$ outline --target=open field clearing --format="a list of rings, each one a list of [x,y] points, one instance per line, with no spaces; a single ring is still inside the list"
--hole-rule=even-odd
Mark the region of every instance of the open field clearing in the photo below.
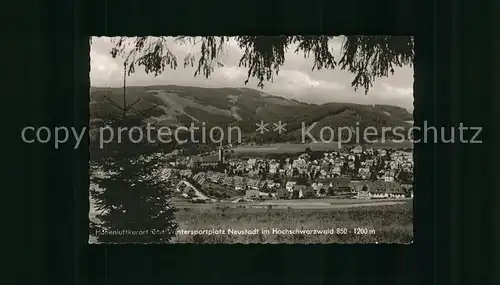
[[[182,243],[377,243],[411,243],[413,239],[413,205],[411,201],[399,200],[359,200],[337,199],[283,200],[271,200],[253,203],[219,203],[193,204],[181,199],[172,199],[178,211],[175,218],[180,230],[241,230],[246,229],[329,230],[335,234],[309,234],[305,233],[291,234],[242,234],[231,234],[205,235],[201,234],[187,235],[177,235],[173,242]],[[89,215],[90,219],[95,221],[95,210],[91,207]],[[97,242],[94,236],[89,236],[89,243]]]
[[[247,145],[249,146],[239,146],[232,149],[236,153],[291,153],[304,152],[307,147],[310,147],[312,151],[319,150],[339,150],[339,145],[336,141],[331,143],[304,144],[300,143],[283,143],[267,144],[255,146]]]
[[[278,153],[276,154],[285,153],[294,153],[303,152],[309,147],[313,151],[334,151],[339,150],[339,142],[332,142],[330,143],[280,143],[259,145],[253,146],[249,145],[245,146],[238,146],[231,149],[236,154],[256,153],[269,154]],[[372,148],[395,149],[404,149],[413,147],[413,143],[410,141],[405,141],[400,143],[387,140],[383,143],[379,142],[367,145]],[[352,145],[345,143],[341,143],[340,146],[343,147],[351,147],[356,145]]]
[[[406,202],[403,200],[365,200],[343,199],[310,199],[308,200],[271,200],[258,203],[257,206],[270,206],[279,208],[282,207],[290,207],[296,209],[334,209],[355,207],[374,206],[380,206],[395,205],[400,204]]]
[[[307,230],[331,230],[336,234],[265,234],[261,232],[257,234],[229,234],[205,235],[201,234],[189,235],[178,235],[174,242],[183,243],[376,243],[411,243],[413,239],[413,207],[411,203],[386,206],[339,208],[333,209],[285,209],[253,208],[249,209],[243,208],[180,208],[176,216],[180,230],[216,230],[271,229],[292,230],[296,229]],[[355,230],[362,229],[363,234]]]
[[[268,200],[260,202],[256,202],[252,203],[248,202],[236,203],[226,202],[204,203],[191,203],[184,199],[172,199],[177,208],[196,208],[207,209],[220,207],[233,208],[268,208],[270,207],[278,209],[286,209],[290,208],[297,209],[334,209],[369,206],[380,206],[395,205],[408,202],[408,199],[394,200],[396,199],[387,199],[373,200],[369,199],[365,200],[349,199],[314,199],[292,200]]]

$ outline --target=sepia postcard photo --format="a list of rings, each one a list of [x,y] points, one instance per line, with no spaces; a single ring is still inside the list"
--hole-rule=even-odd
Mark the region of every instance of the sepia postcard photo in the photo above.
[[[90,180],[89,243],[137,243],[272,244],[393,243],[408,244],[413,242],[413,81],[414,39],[410,36],[261,36],[91,37],[90,42]]]

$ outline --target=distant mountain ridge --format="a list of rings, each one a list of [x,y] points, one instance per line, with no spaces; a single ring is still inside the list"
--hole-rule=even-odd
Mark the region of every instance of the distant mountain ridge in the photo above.
[[[196,124],[204,121],[207,125],[230,126],[238,125],[245,134],[255,134],[255,123],[262,121],[268,122],[271,128],[274,122],[281,121],[287,124],[286,129],[288,135],[295,136],[302,126],[303,121],[306,125],[316,122],[318,126],[329,126],[333,128],[341,126],[359,126],[363,128],[370,126],[377,128],[398,126],[409,128],[414,117],[407,110],[401,107],[388,105],[365,105],[350,103],[338,103],[312,104],[269,94],[261,91],[248,88],[208,88],[187,86],[168,85],[164,86],[134,86],[126,88],[126,95],[127,105],[136,102],[134,109],[143,112],[148,111],[151,120],[157,121],[161,125],[188,125],[192,122]],[[89,108],[90,108],[91,119],[109,115],[120,111],[114,105],[123,106],[123,88],[113,88],[91,87]]]

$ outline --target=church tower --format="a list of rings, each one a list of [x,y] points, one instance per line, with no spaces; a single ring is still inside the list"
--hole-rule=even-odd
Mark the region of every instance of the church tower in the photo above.
[[[224,163],[224,156],[222,144],[222,139],[220,142],[218,153],[218,159],[220,163]]]

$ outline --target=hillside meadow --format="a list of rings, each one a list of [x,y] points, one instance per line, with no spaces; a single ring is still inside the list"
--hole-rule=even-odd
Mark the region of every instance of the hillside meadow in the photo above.
[[[357,144],[341,143],[337,142],[325,143],[318,142],[320,143],[280,143],[256,145],[252,145],[236,146],[230,150],[231,154],[238,155],[257,155],[293,153],[300,153],[304,152],[308,147],[313,151],[337,151],[342,147],[352,147],[357,146]],[[368,147],[378,149],[413,149],[413,143],[408,140],[401,142],[396,142],[389,140],[386,141],[373,143],[365,146]]]
[[[258,137],[255,124],[262,121],[272,124],[280,121],[286,124],[285,133],[279,134],[268,132],[264,135],[259,137],[257,141],[272,142],[297,141],[301,136],[301,129],[303,124],[309,125],[316,124],[310,133],[315,137],[319,137],[322,128],[327,126],[336,130],[340,127],[358,127],[362,130],[372,126],[379,130],[383,127],[402,127],[406,130],[412,125],[407,122],[413,120],[413,116],[405,109],[401,107],[388,105],[366,105],[350,103],[338,103],[332,102],[319,105],[307,103],[265,93],[261,91],[245,88],[209,88],[186,86],[166,85],[168,86],[135,86],[127,87],[125,95],[127,102],[134,102],[134,109],[148,113],[149,119],[164,125],[169,125],[197,123],[204,122],[208,125],[227,126],[238,126],[243,133],[251,137]],[[92,119],[102,118],[121,111],[115,106],[123,101],[123,88],[107,88],[91,87],[89,110]]]
[[[239,235],[178,235],[174,241],[178,243],[398,243],[407,244],[413,241],[413,204],[409,202],[404,204],[385,206],[372,206],[321,210],[315,209],[274,209],[270,208],[255,209],[218,207],[214,208],[181,208],[177,213],[176,219],[179,225],[179,229],[186,230],[221,229],[231,229],[235,230],[248,229],[304,229],[317,230],[346,228],[349,233],[339,234],[285,234],[281,235],[273,234]],[[359,228],[369,232],[364,234],[354,233],[355,229]]]

